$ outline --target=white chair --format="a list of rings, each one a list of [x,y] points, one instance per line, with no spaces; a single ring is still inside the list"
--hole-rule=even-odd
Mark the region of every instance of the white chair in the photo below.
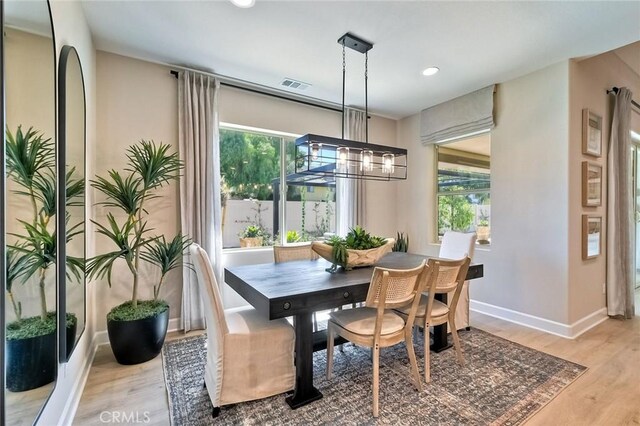
[[[224,310],[218,286],[207,253],[196,244],[191,244],[190,252],[203,300],[207,327],[207,358],[205,370],[205,385],[214,408],[213,413],[214,418],[220,413],[220,406],[258,399],[286,392],[293,389],[295,376],[294,357],[294,330],[286,320],[282,319],[270,321],[251,307],[247,307]]]
[[[407,270],[395,270],[375,267],[366,300],[366,307],[344,310],[331,313],[327,332],[327,378],[331,379],[333,363],[333,349],[335,336],[340,335],[355,344],[373,349],[373,416],[378,418],[379,384],[379,357],[381,348],[405,342],[410,362],[410,367],[414,383],[418,391],[422,389],[413,345],[412,334],[413,322],[418,306],[425,279],[426,270],[424,261],[419,267]],[[408,313],[404,318],[390,309],[409,305]]]
[[[475,245],[477,236],[476,233],[466,233],[451,231],[447,231],[444,235],[442,241],[438,258],[458,260],[467,257],[473,259]],[[465,281],[455,313],[455,323],[458,330],[470,327],[469,312],[469,282]],[[449,293],[447,299],[450,307],[453,297],[453,293]]]

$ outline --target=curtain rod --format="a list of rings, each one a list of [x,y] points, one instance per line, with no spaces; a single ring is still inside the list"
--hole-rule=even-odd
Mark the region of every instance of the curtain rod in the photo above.
[[[616,94],[618,93],[620,89],[618,87],[614,87],[611,89],[606,91],[607,94],[611,94],[612,93]],[[632,99],[631,102],[636,108],[640,109],[640,104]]]
[[[258,88],[254,88],[232,83],[224,80],[229,79],[228,77],[220,76],[215,74],[207,73],[200,71],[194,70],[194,72],[198,72],[203,74],[210,75],[221,80],[220,85],[229,87],[262,95],[264,95],[309,106],[316,107],[336,112],[342,113],[342,108],[337,106],[333,106],[319,102],[314,102],[310,100],[306,100],[291,96],[275,93],[267,88],[262,89]],[[175,70],[170,70],[170,74],[178,79],[179,71]],[[370,114],[366,118],[371,119]],[[356,108],[352,108],[357,110],[361,111]]]
[[[270,96],[274,98],[282,99],[286,101],[290,101],[305,105],[342,113],[342,108],[335,107],[328,105],[324,105],[318,102],[309,101],[295,97],[287,96],[272,92],[266,89],[262,90],[255,88],[243,86],[231,83],[222,80],[219,85],[241,90],[262,95]],[[178,79],[178,71],[171,69],[170,73]],[[222,77],[215,74],[203,73],[218,78]],[[197,71],[201,73],[203,71]]]

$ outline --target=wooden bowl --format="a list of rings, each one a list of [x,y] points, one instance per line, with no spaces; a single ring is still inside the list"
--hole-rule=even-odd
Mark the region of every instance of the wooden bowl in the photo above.
[[[374,265],[376,263],[387,253],[391,252],[395,241],[393,238],[388,238],[387,243],[377,248],[363,250],[347,249],[348,254],[347,269],[350,269],[356,267],[362,267]],[[312,250],[320,256],[328,261],[333,263],[332,246],[323,242],[313,242],[311,246]]]

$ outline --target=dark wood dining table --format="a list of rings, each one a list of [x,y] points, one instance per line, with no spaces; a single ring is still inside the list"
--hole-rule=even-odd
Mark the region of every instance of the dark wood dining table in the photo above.
[[[340,271],[336,273],[329,273],[325,270],[332,265],[328,261],[321,259],[239,266],[225,268],[225,282],[257,310],[270,320],[287,317],[294,317],[295,339],[295,357],[296,375],[294,393],[286,398],[287,403],[294,409],[321,398],[322,394],[313,386],[313,352],[326,348],[326,330],[313,332],[312,321],[313,312],[365,301],[374,267],[359,268],[349,271]],[[417,266],[428,257],[419,255],[396,252],[392,252],[384,256],[375,266],[397,269],[409,269]],[[434,327],[434,341],[430,349],[438,351],[447,348],[447,330],[446,325]],[[467,276],[468,280],[483,277],[483,264],[471,264]],[[437,295],[441,300],[446,302],[446,295]],[[335,341],[338,345],[344,341]]]

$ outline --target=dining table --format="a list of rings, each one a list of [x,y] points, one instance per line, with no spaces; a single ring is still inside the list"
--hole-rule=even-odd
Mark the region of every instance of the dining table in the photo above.
[[[313,352],[326,349],[326,330],[313,331],[312,322],[313,313],[365,301],[374,266],[396,269],[407,269],[417,267],[427,256],[397,252],[391,252],[382,257],[375,265],[346,271],[341,269],[335,273],[326,272],[331,263],[323,259],[247,265],[224,268],[224,281],[266,318],[270,320],[281,318],[292,317],[295,331],[295,386],[292,394],[286,397],[286,401],[293,410],[321,398],[322,394],[313,384]],[[448,348],[447,324],[434,327],[432,351],[440,351]],[[473,280],[483,276],[483,265],[472,263],[469,268],[466,279]],[[436,294],[437,298],[446,303],[447,294]],[[338,345],[347,341],[340,337],[334,342]]]

